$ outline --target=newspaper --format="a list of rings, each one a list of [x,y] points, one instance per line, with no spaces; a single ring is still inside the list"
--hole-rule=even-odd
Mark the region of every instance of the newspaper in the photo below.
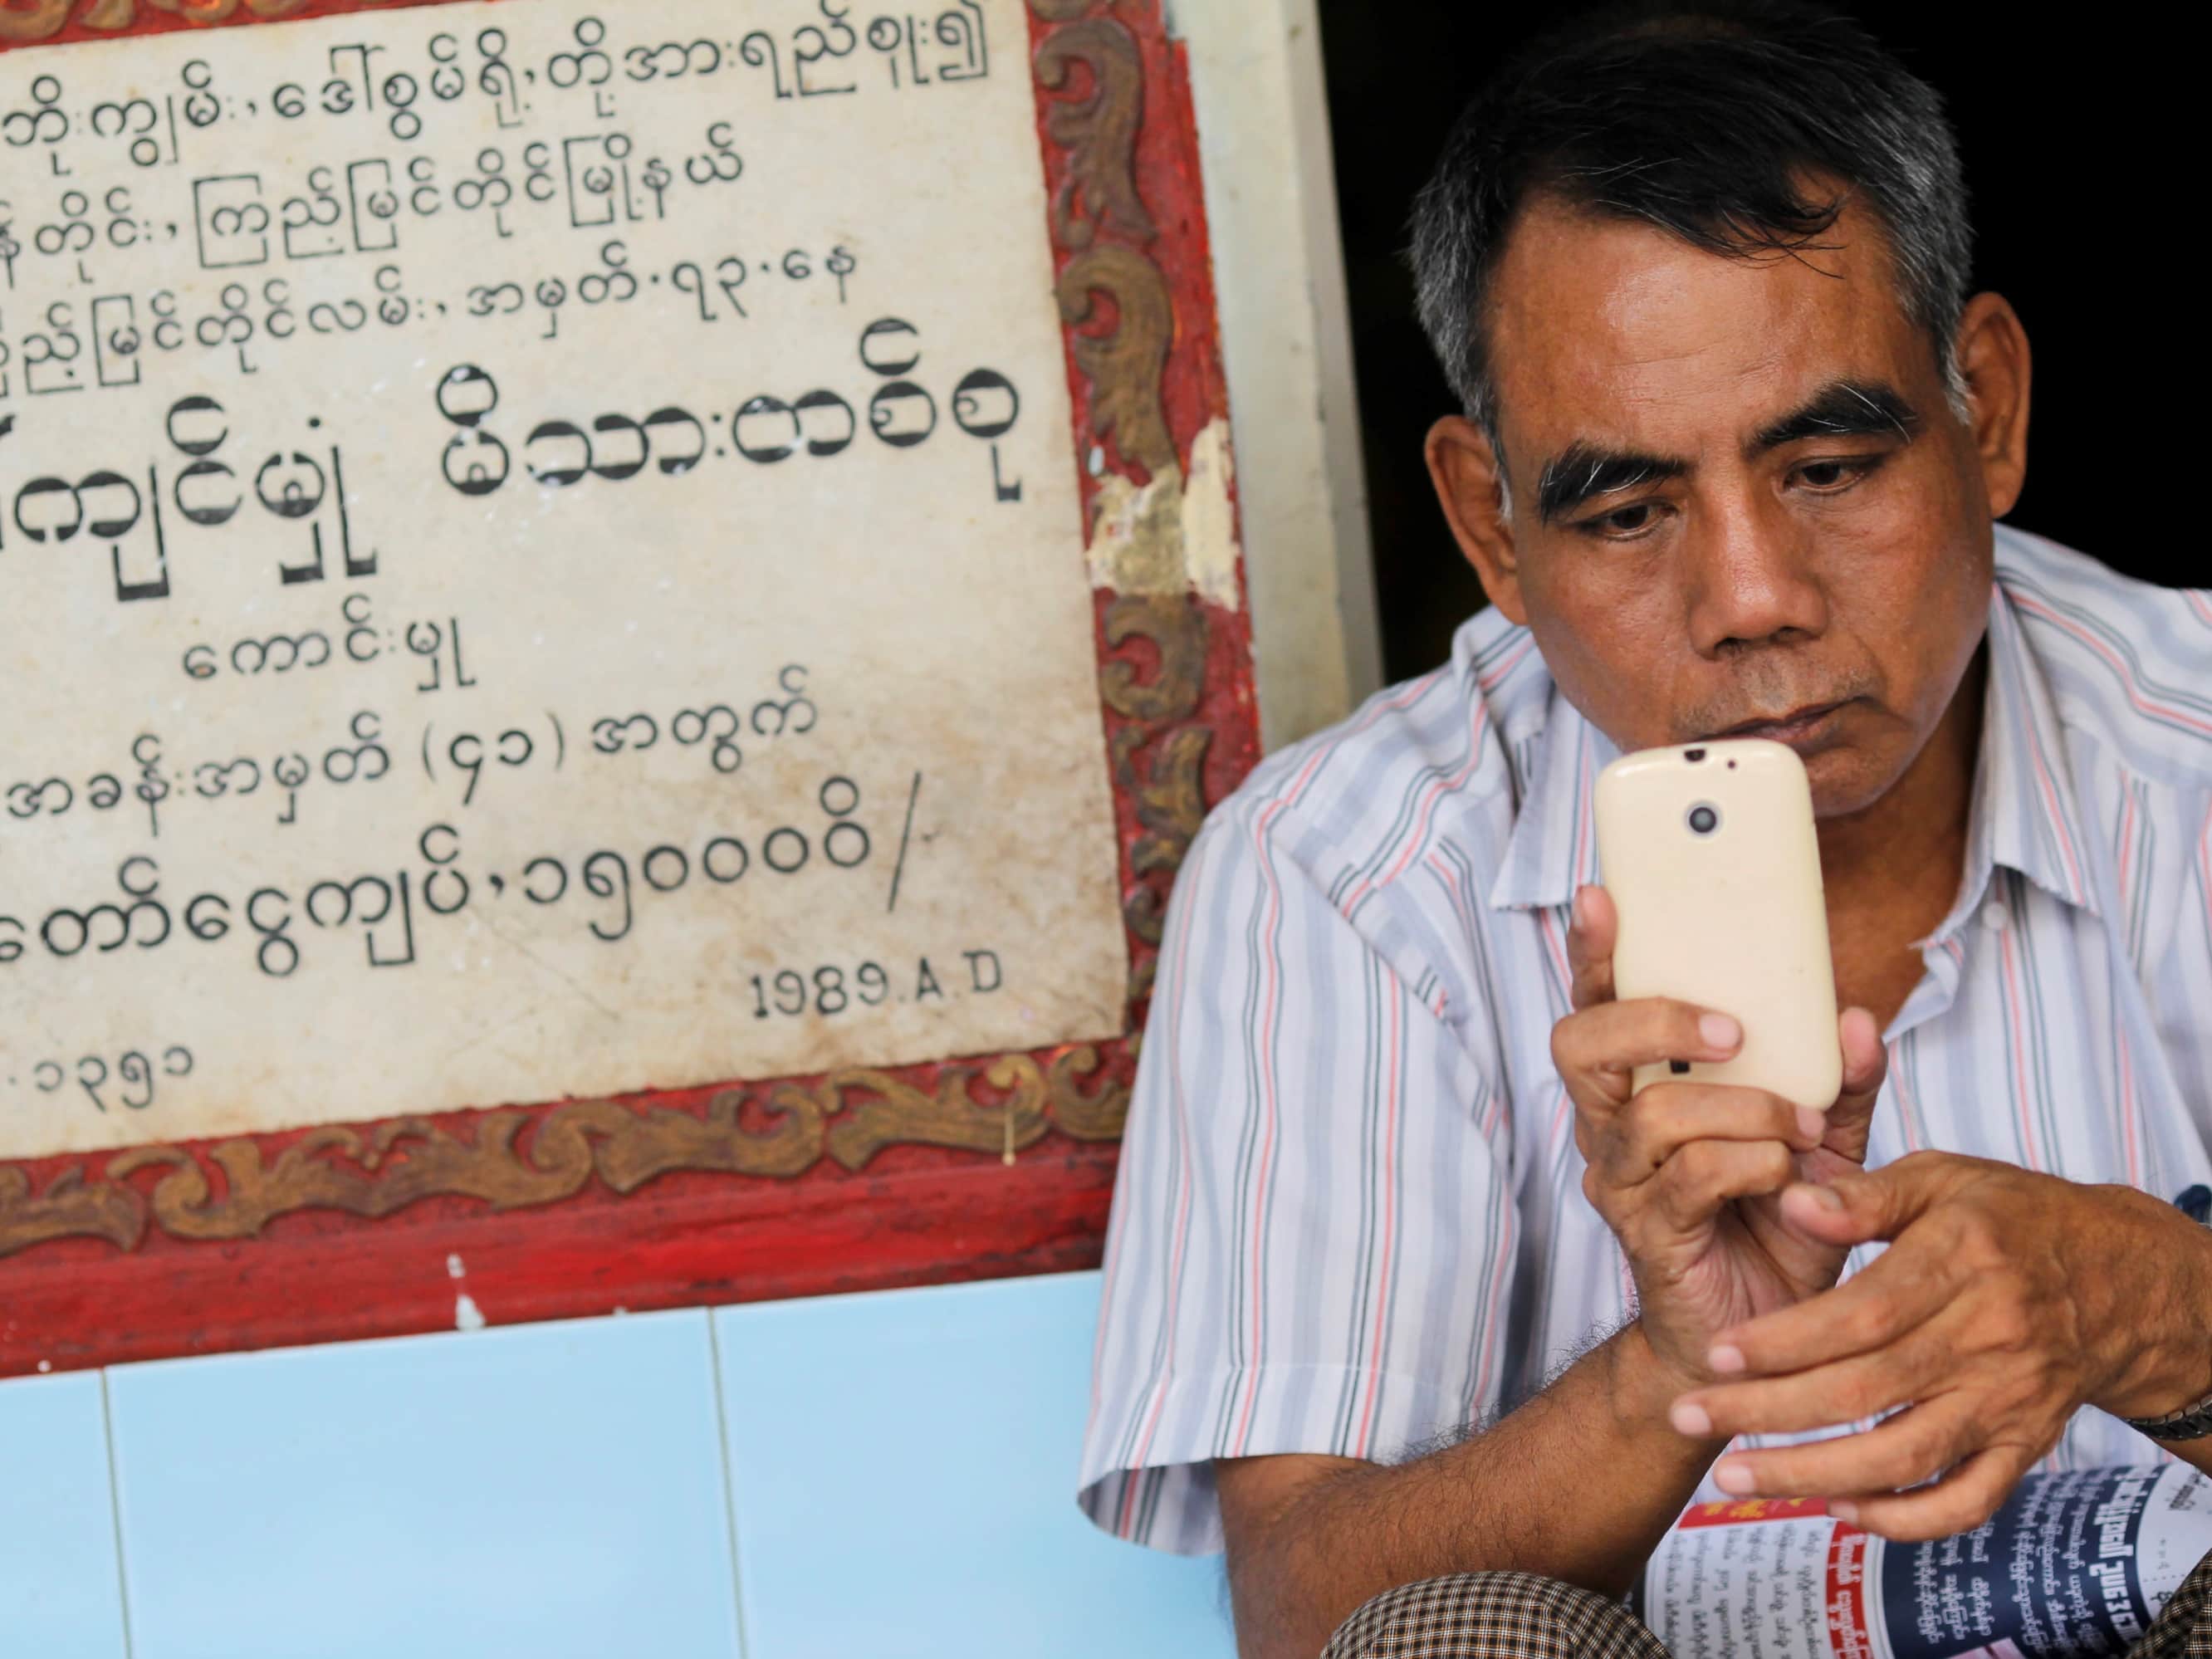
[[[2029,1475],[1990,1522],[1969,1532],[1926,1544],[1894,1544],[1829,1516],[1823,1500],[1752,1500],[1693,1505],[1653,1555],[1632,1601],[1674,1659],[2039,1659],[2044,1656],[2123,1655],[2212,1546],[2212,1480],[2181,1464],[2171,1463]]]

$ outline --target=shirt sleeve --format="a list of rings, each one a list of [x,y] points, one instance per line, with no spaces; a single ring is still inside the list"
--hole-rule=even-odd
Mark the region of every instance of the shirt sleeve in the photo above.
[[[1212,1458],[1310,1452],[1386,1461],[1495,1407],[1517,1236],[1504,1095],[1461,1035],[1412,993],[1421,972],[1388,962],[1292,853],[1279,803],[1231,801],[1201,830],[1172,896],[1112,1206],[1079,1503],[1096,1524],[1126,1539],[1187,1554],[1221,1549]]]

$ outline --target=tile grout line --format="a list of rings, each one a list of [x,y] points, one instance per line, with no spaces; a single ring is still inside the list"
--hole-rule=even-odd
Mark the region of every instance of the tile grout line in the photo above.
[[[112,1522],[115,1547],[124,1659],[134,1659],[135,1653],[119,1498],[119,1470],[115,1451],[108,1371],[104,1366],[99,1372],[104,1437],[106,1445]]]
[[[726,1404],[715,1310],[705,1310],[714,1389],[714,1410],[720,1454],[721,1480],[737,1628],[738,1659],[748,1659],[750,1646],[747,1631],[734,1498],[734,1472],[731,1460]]]

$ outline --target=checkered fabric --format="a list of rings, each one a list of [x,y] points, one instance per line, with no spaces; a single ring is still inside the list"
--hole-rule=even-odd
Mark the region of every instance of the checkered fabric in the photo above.
[[[1333,1638],[1321,1659],[1668,1659],[1661,1643],[1621,1602],[1554,1579],[1515,1571],[1450,1576],[1418,1583],[1377,1596],[1354,1613]]]
[[[1364,1604],[1337,1631],[1321,1659],[1668,1659],[1658,1639],[1620,1602],[1559,1581],[1522,1572],[1490,1572],[1434,1578],[1393,1590]],[[2126,1659],[2212,1659],[2212,1557],[2207,1557],[2188,1577],[2143,1637],[2129,1649]]]
[[[2142,1638],[2129,1648],[2128,1659],[2212,1659],[2212,1556],[2209,1556],[2191,1571]]]

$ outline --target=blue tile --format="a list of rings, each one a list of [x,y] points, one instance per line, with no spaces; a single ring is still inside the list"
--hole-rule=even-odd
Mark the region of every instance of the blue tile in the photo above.
[[[109,1375],[115,1462],[135,1659],[483,1659],[483,1656],[735,1659],[736,1613],[707,1316],[695,1310],[118,1367]]]
[[[40,1659],[124,1659],[125,1646],[100,1373],[85,1372],[0,1382],[0,1651],[40,1656]]]
[[[717,1312],[750,1659],[1103,1658],[1106,1656],[1233,1656],[1218,1559],[1185,1560],[1147,1552],[1096,1532],[1073,1503],[1100,1279],[1087,1273],[726,1309]]]

